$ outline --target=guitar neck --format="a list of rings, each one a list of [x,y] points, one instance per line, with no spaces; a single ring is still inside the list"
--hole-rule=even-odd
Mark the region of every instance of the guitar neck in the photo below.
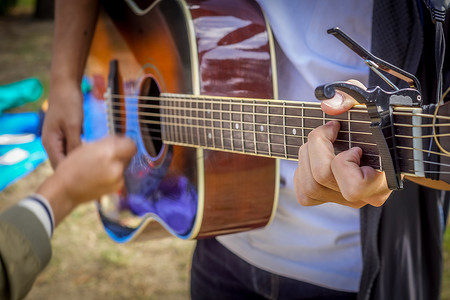
[[[164,141],[169,144],[189,146],[253,155],[292,160],[297,160],[299,147],[307,141],[308,134],[314,129],[331,120],[340,120],[341,130],[334,144],[337,153],[356,146],[361,147],[364,153],[363,164],[379,169],[380,163],[377,147],[372,138],[369,128],[370,121],[364,106],[357,107],[339,116],[330,116],[323,113],[319,103],[240,98],[181,95],[175,94],[161,94],[161,103],[163,120],[162,135]]]

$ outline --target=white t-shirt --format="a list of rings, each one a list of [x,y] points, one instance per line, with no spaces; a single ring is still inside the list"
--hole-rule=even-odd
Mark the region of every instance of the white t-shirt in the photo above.
[[[219,241],[231,251],[250,263],[260,268],[274,273],[317,285],[338,290],[354,292],[358,290],[362,267],[359,210],[331,203],[310,207],[304,207],[297,203],[293,183],[293,176],[297,166],[296,162],[281,160],[280,165],[280,173],[286,183],[280,190],[279,203],[273,223],[263,229],[231,235],[218,237]],[[277,64],[279,92],[279,99],[310,101],[315,101],[314,92],[315,87],[325,83],[350,79],[356,79],[367,85],[369,71],[363,60],[332,36],[326,33],[327,29],[338,26],[367,49],[370,49],[373,0],[346,0],[342,1],[330,0],[313,1],[309,0],[257,0],[265,12],[277,41]]]

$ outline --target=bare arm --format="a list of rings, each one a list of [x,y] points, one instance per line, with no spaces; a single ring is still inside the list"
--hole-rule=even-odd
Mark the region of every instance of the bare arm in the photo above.
[[[55,4],[55,25],[51,69],[49,107],[44,125],[43,136],[43,143],[46,149],[54,169],[64,157],[81,143],[80,137],[83,117],[82,104],[81,82],[99,11],[99,4],[97,0],[79,0],[75,1],[57,0]]]

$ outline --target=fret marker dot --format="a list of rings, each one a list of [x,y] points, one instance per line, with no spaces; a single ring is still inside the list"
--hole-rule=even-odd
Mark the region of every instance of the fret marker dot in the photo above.
[[[239,129],[239,124],[236,123],[235,125],[235,129]]]
[[[297,132],[295,128],[292,130],[292,134],[295,135],[296,135]]]
[[[209,132],[208,134],[208,138],[211,139],[212,138],[212,134]]]
[[[260,131],[264,131],[264,126],[262,124],[260,127]]]

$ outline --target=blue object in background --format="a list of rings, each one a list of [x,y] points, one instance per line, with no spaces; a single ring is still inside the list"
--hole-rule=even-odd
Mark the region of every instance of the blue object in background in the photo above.
[[[4,155],[15,148],[19,148],[28,152],[29,156],[25,159],[15,164],[9,165],[0,164],[0,191],[9,185],[33,171],[37,166],[47,159],[47,155],[42,145],[40,135],[42,127],[43,117],[43,113],[30,112],[28,113],[22,113],[0,114],[0,135],[6,134],[10,135],[28,133],[35,134],[35,139],[30,142],[26,143],[6,145],[0,145],[0,156]]]
[[[108,127],[107,112],[107,108],[105,100],[100,100],[94,97],[92,93],[84,93],[84,114],[83,133],[82,140],[89,142],[97,140],[106,136],[109,134]]]
[[[44,113],[42,111],[40,112],[10,113],[0,114],[0,134],[9,134],[32,133],[40,136],[44,117]]]
[[[28,102],[32,102],[38,100],[41,96],[43,92],[43,88],[41,82],[36,78],[29,78],[9,84],[4,85],[0,85],[0,114],[5,110],[20,106]]]

